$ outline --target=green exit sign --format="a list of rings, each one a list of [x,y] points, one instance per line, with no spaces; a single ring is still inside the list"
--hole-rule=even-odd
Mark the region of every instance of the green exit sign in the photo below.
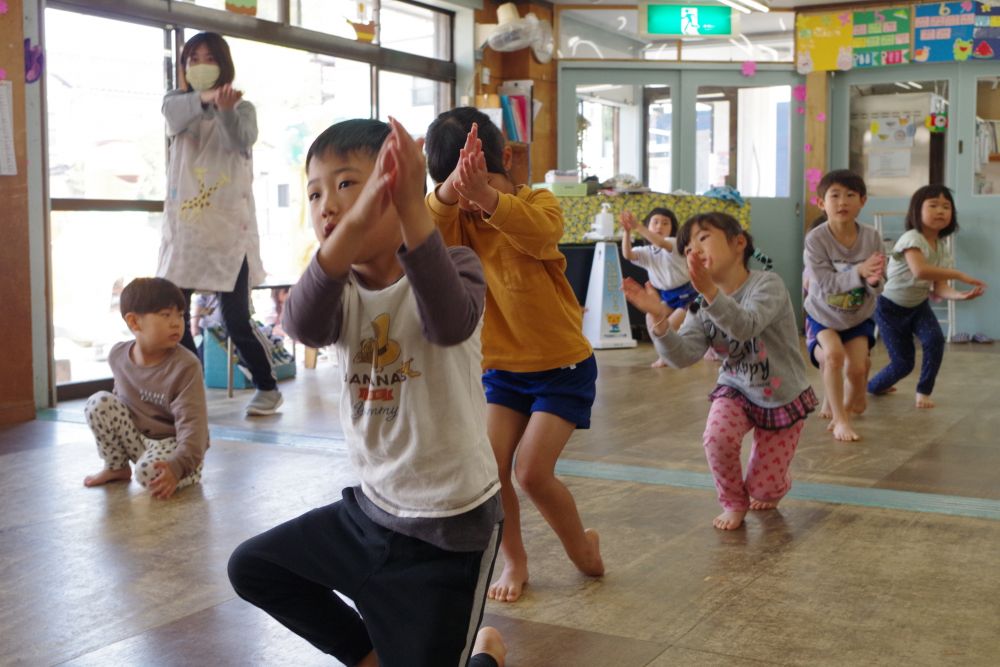
[[[717,5],[655,4],[646,5],[646,33],[650,35],[693,36],[724,36],[732,34],[732,10],[728,7]]]

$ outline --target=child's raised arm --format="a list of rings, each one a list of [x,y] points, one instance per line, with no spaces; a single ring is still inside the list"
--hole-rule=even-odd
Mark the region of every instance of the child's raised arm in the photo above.
[[[631,236],[632,232],[636,225],[634,214],[630,211],[626,209],[621,214],[619,220],[623,231],[622,242],[622,254],[625,259],[629,261],[634,261],[635,256],[632,250]]]
[[[424,186],[426,178],[426,169],[423,151],[423,140],[414,140],[404,127],[394,118],[390,117],[391,133],[387,139],[388,153],[386,160],[386,170],[390,174],[391,196],[400,218],[401,228],[404,243],[409,250],[422,244],[436,229],[424,202]]]
[[[478,125],[473,123],[470,131],[467,135],[467,139],[464,147],[460,150],[459,159],[456,166],[448,177],[437,189],[437,197],[443,203],[450,206],[458,203],[458,192],[455,187],[455,183],[459,178],[459,172],[461,164],[463,158],[481,151],[481,140],[478,139]]]

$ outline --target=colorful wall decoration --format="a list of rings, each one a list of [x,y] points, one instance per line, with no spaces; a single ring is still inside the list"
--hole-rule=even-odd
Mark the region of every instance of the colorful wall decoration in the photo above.
[[[965,61],[972,55],[973,43],[973,32],[975,25],[975,3],[970,0],[959,2],[950,2],[914,5],[914,38],[913,61],[918,62],[932,62]]]
[[[861,68],[906,64],[910,61],[910,8],[906,6],[870,11],[853,11],[853,66]]]
[[[972,58],[987,59],[1000,58],[1000,4],[992,6],[985,3],[977,3],[977,8],[973,33],[973,43]]]
[[[847,70],[853,66],[852,44],[853,34],[853,17],[850,11],[837,12],[811,15],[797,14],[796,19],[797,46],[796,61],[797,71],[801,74],[817,71]]]

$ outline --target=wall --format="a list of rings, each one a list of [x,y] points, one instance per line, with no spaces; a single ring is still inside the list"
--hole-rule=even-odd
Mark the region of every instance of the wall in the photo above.
[[[21,1],[8,2],[8,13],[0,16],[0,67],[7,71],[6,79],[13,83],[13,135],[18,175],[0,177],[0,263],[5,275],[0,284],[0,301],[3,305],[6,328],[0,365],[0,425],[29,420],[34,417],[30,270],[29,251],[29,208],[27,166],[27,132],[25,107],[24,46],[24,11]]]

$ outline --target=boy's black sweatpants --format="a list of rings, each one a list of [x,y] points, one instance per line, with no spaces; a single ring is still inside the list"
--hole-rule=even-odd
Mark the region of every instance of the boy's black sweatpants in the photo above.
[[[321,650],[352,666],[374,649],[382,667],[496,665],[490,655],[469,656],[482,618],[485,598],[499,544],[502,523],[497,524],[487,550],[476,552],[452,552],[384,528],[367,517],[356,501],[353,489],[344,489],[342,500],[302,515],[242,543],[231,556],[227,572],[237,595],[257,606]],[[357,608],[356,612],[336,594],[352,599]]]

